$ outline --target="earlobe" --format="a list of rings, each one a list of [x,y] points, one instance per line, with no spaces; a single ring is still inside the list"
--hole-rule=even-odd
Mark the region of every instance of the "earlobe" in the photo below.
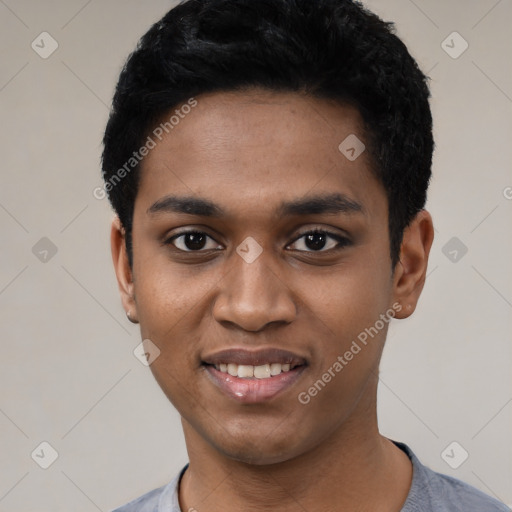
[[[125,309],[128,319],[133,323],[138,323],[132,270],[130,267],[127,255],[126,247],[125,230],[117,214],[112,221],[111,230],[111,250],[113,262],[123,307]]]
[[[407,318],[414,312],[425,282],[429,255],[434,236],[434,230],[431,216],[428,211],[421,209],[404,231],[400,254],[400,260],[395,267],[394,282],[394,300],[400,303],[402,307],[395,318]]]

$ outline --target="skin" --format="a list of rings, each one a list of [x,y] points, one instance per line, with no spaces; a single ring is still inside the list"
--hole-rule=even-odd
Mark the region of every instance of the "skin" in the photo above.
[[[326,372],[365,328],[372,326],[394,304],[401,304],[396,319],[412,315],[424,284],[433,233],[432,216],[423,209],[405,230],[399,262],[393,270],[389,254],[388,205],[384,188],[373,176],[366,153],[351,162],[338,150],[339,143],[352,133],[364,142],[361,117],[355,108],[296,94],[250,89],[242,92],[214,93],[197,97],[198,105],[143,160],[133,224],[133,269],[128,265],[123,228],[116,217],[112,224],[111,238],[112,254],[123,306],[140,325],[142,339],[150,339],[162,351],[150,368],[162,389],[181,415],[190,463],[179,488],[181,510],[233,511],[298,510],[400,511],[410,488],[413,467],[405,454],[378,432],[376,409],[378,367],[387,331],[387,324],[306,406],[296,399]],[[243,404],[223,394],[209,379],[201,362],[205,354],[231,347],[280,347],[305,357],[309,366],[292,386],[265,403]],[[363,206],[360,212],[277,217],[274,212],[281,202],[337,191]],[[149,207],[168,194],[207,197],[227,213],[219,219],[168,212],[148,214]],[[323,249],[307,243],[303,233],[317,227],[348,238],[349,244],[337,249],[336,239],[327,238]],[[235,250],[250,235],[264,250],[250,265]],[[165,245],[166,238],[193,228],[209,235],[200,251],[184,237]]]

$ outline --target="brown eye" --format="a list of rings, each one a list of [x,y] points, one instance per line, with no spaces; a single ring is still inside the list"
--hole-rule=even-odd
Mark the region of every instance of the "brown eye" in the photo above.
[[[304,239],[301,245],[307,249],[298,248],[297,250],[308,252],[326,252],[344,247],[350,244],[350,241],[346,238],[340,235],[324,230],[317,229],[303,233],[294,243],[297,244],[299,240]]]
[[[218,244],[214,243],[209,247],[206,247],[208,243],[208,240],[213,240],[210,236],[203,232],[197,231],[187,231],[175,235],[168,239],[164,244],[172,244],[178,249],[185,252],[197,252],[203,250],[210,250],[218,248]]]

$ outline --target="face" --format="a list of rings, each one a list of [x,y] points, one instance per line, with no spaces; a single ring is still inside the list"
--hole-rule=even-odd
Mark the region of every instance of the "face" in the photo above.
[[[338,147],[349,135],[364,141],[361,119],[355,108],[299,95],[256,91],[197,96],[197,105],[144,157],[133,219],[133,270],[128,268],[119,228],[113,227],[113,251],[124,304],[140,321],[142,339],[149,339],[161,352],[149,367],[166,395],[182,416],[186,434],[195,435],[218,454],[257,465],[288,460],[305,453],[354,422],[356,415],[373,414],[366,406],[375,398],[374,382],[390,316],[405,308],[399,292],[405,275],[401,271],[393,275],[389,252],[388,208],[385,190],[372,174],[365,151],[355,160],[350,149],[344,154]]]

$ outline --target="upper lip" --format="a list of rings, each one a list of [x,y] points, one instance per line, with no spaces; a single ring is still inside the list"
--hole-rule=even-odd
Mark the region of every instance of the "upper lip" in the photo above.
[[[208,364],[217,365],[223,363],[231,363],[241,365],[251,365],[256,366],[268,363],[273,363],[290,364],[292,367],[306,364],[307,362],[305,358],[286,350],[275,348],[262,348],[254,350],[249,350],[245,348],[229,348],[209,354],[203,357],[202,362]]]

